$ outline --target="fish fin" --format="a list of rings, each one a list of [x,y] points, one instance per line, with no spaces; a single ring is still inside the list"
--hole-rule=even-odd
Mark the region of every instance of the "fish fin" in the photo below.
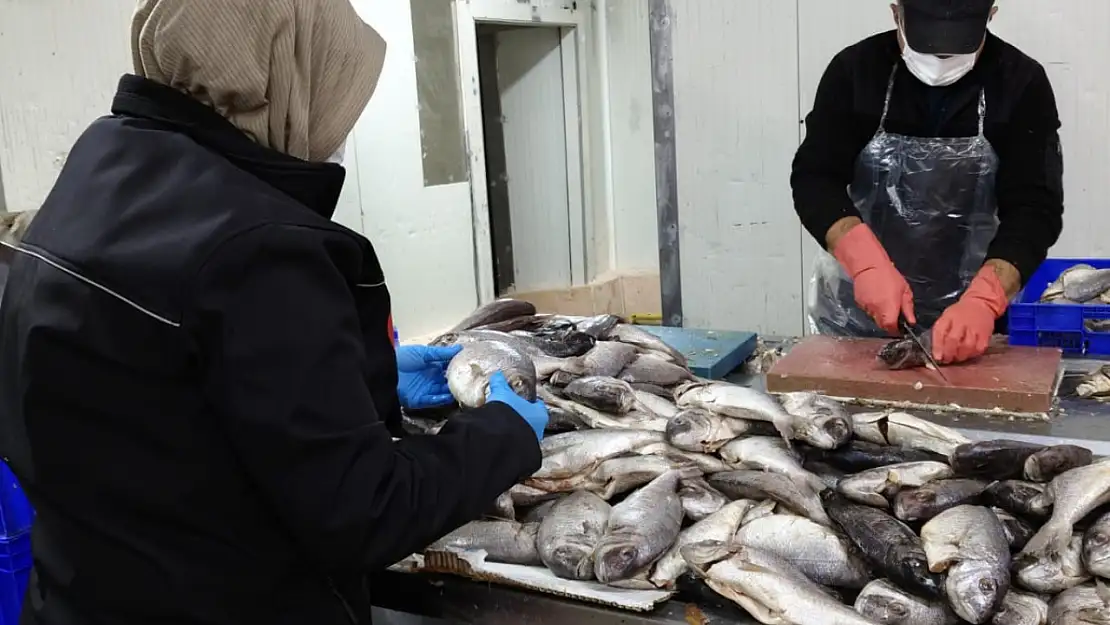
[[[773,574],[775,571],[754,563],[747,561],[741,561],[736,564],[737,568],[744,571],[759,573],[766,573]]]
[[[1040,530],[1030,539],[1022,550],[1020,554],[1038,558],[1055,556],[1064,551],[1067,547],[1071,539],[1071,533],[1070,528],[1054,524],[1051,520],[1042,526]]]
[[[685,545],[681,547],[679,553],[689,566],[692,572],[698,577],[706,578],[706,570],[710,565],[725,559],[732,555],[735,548],[726,541],[708,540]]]

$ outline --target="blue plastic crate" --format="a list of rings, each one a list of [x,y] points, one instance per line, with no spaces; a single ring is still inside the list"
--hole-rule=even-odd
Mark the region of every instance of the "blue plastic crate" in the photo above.
[[[1043,304],[1038,302],[1045,289],[1065,270],[1077,264],[1086,264],[1099,269],[1110,269],[1110,259],[1047,259],[1031,277],[1026,286],[1016,297],[1009,310],[1009,342],[1014,345],[1058,347],[1068,354],[1099,356],[1110,356],[1110,332],[1091,332],[1085,326],[1085,320],[1110,320],[1110,305],[1092,304]]]
[[[0,462],[0,541],[20,536],[29,532],[33,522],[34,516],[33,510],[15,476],[4,462]]]
[[[21,536],[8,540],[0,540],[0,625],[14,625],[18,623],[32,565],[31,544],[31,535],[26,533]]]

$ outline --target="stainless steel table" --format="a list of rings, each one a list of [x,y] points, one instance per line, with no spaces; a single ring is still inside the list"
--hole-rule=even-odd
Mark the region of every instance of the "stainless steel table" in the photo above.
[[[698,584],[683,589],[679,596],[651,613],[639,614],[587,605],[572,601],[449,577],[386,573],[373,585],[376,605],[375,623],[379,625],[437,625],[460,624],[519,625],[722,625],[730,623],[746,625],[756,623],[745,612]],[[1089,360],[1066,359],[1062,368],[1061,396],[1058,414],[1048,421],[1004,418],[921,411],[914,414],[941,424],[957,428],[972,439],[1008,438],[1043,443],[1071,443],[1089,447],[1095,454],[1110,456],[1110,405],[1071,397],[1076,379],[1103,363]],[[762,386],[762,377],[737,374],[729,378],[733,382]]]

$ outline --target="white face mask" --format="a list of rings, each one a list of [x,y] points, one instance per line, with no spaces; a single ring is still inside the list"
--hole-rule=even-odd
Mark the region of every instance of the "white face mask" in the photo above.
[[[955,55],[943,58],[930,54],[925,54],[915,51],[906,42],[902,56],[910,72],[923,83],[935,87],[951,85],[969,73],[974,66],[977,60],[978,53]],[[905,42],[904,31],[902,37]]]
[[[344,160],[346,145],[346,138],[333,154],[326,159],[326,162],[335,164],[342,165]]]

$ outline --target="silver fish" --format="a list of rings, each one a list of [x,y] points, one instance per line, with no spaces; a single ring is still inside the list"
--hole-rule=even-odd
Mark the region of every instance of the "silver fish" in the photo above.
[[[674,363],[659,355],[649,353],[641,354],[624,368],[619,377],[621,379],[631,383],[646,383],[664,386],[670,386],[694,378],[688,369]]]
[[[1010,569],[1011,559],[1008,541],[1001,523],[987,507],[963,505],[943,511],[922,527],[921,535],[931,572],[946,572],[945,593],[952,608],[963,619],[975,624],[987,623],[1001,607],[1011,583]]]
[[[933,480],[950,478],[954,476],[954,472],[947,464],[931,461],[897,464],[864,471],[844,477],[838,484],[838,491],[851,500],[873,506],[886,508],[890,506],[890,500],[901,488],[921,486]]]
[[[831,526],[831,522],[818,495],[810,487],[799,484],[789,477],[783,474],[751,470],[739,470],[710,475],[707,479],[710,485],[733,499],[773,499],[789,509],[818,523]]]
[[[680,532],[683,519],[683,510],[677,491],[680,473],[673,471],[660,476],[613,507],[604,535],[598,545],[595,555],[595,576],[601,583],[608,583],[628,579],[645,570],[664,554],[674,542]]]
[[[488,303],[478,308],[452,328],[451,332],[459,332],[514,318],[535,315],[537,310],[533,304],[520,300],[505,298]]]
[[[869,583],[860,591],[854,606],[856,611],[879,625],[955,625],[960,620],[943,602],[922,598],[907,592],[884,578]]]
[[[636,449],[633,453],[644,455],[658,455],[685,464],[696,466],[705,474],[711,474],[734,470],[732,466],[726,463],[718,456],[682,450],[663,442],[647,445]]]
[[[707,483],[703,477],[681,480],[678,492],[684,512],[686,517],[696,522],[707,518],[729,503],[729,499]]]
[[[590,376],[577,379],[566,386],[564,392],[567,398],[579,403],[601,411],[620,414],[628,412],[632,409],[637,400],[633,390],[626,382],[612,378],[596,376]]]
[[[447,369],[446,376],[451,393],[460,404],[466,407],[475,408],[481,406],[485,403],[488,391],[489,377],[496,372],[502,372],[513,389],[521,396],[531,401],[536,398],[536,370],[532,360],[518,351],[500,342],[481,342],[465,346],[451,361]]]
[[[781,438],[753,436],[734,440],[721,448],[720,455],[726,462],[732,465],[784,474],[802,486],[807,487],[819,493],[825,486],[822,480],[802,467],[800,459]]]
[[[608,377],[617,377],[638,355],[637,349],[633,346],[617,342],[599,341],[591,350],[580,359],[581,369],[585,375]]]
[[[1048,619],[1049,605],[1042,599],[1035,595],[1011,590],[1006,596],[1000,609],[991,621],[992,625],[1048,625]]]
[[[1017,555],[1014,572],[1016,581],[1023,587],[1036,593],[1056,593],[1078,585],[1089,580],[1091,576],[1082,562],[1083,535],[1076,532],[1061,552],[1034,557],[1024,553]]]
[[[535,524],[523,524],[510,521],[472,521],[430,545],[425,551],[485,551],[487,561],[526,565],[542,565],[536,546],[536,539],[539,526]]]
[[[672,401],[649,392],[638,390],[634,390],[635,399],[639,410],[666,419],[671,419],[679,413],[679,409]]]
[[[1063,591],[1052,600],[1047,615],[1047,622],[1053,625],[1110,625],[1110,593],[1103,584],[1079,586]]]
[[[853,430],[857,437],[877,444],[899,446],[904,448],[930,451],[950,458],[956,447],[972,441],[954,429],[932,423],[904,412],[881,413],[862,413],[852,415]]]
[[[1069,300],[1082,303],[1096,298],[1105,291],[1110,290],[1110,269],[1092,269],[1088,270],[1075,270],[1061,276],[1064,297]]]
[[[1063,279],[1067,274],[1078,271],[1096,270],[1093,266],[1086,264],[1077,264],[1065,270],[1051,283],[1048,286],[1042,294],[1040,302],[1055,302],[1064,298],[1063,283]]]
[[[549,409],[553,408],[561,413],[560,421],[570,424],[580,423],[585,429],[608,430],[649,430],[662,433],[666,429],[667,419],[635,411],[619,415],[601,411],[568,399],[557,396],[546,387],[540,386],[537,393]]]
[[[752,522],[756,520],[771,516],[776,514],[779,503],[772,499],[766,499],[752,508],[745,516],[741,523],[742,526]]]
[[[1097,463],[1071,470],[1055,478],[1045,490],[1045,495],[1053,504],[1052,513],[1049,519],[1026,545],[1021,553],[1036,556],[1060,552],[1066,548],[1071,537],[1075,523],[1099,506],[1110,501],[1110,460]]]
[[[698,452],[713,453],[719,450],[722,446],[743,435],[766,435],[774,433],[774,427],[765,422],[733,418],[717,415],[701,409],[685,409],[669,420],[666,432],[667,440],[673,445],[681,449]]]
[[[1071,445],[1058,445],[1042,449],[1029,456],[1024,463],[1023,472],[1026,479],[1036,482],[1049,482],[1058,476],[1072,469],[1091,464],[1093,460],[1093,453],[1087,448]]]
[[[781,398],[783,407],[792,417],[792,438],[805,442],[814,447],[827,450],[835,449],[847,443],[852,438],[852,425],[850,417],[841,405],[832,399],[816,393],[785,393]]]
[[[628,453],[640,447],[663,442],[663,434],[659,432],[636,430],[613,431],[609,430],[583,430],[546,437],[541,444],[543,459],[541,467],[532,477],[536,479],[551,479],[564,478],[592,471],[605,460]]]
[[[809,580],[788,563],[771,554],[747,547],[740,547],[734,555],[709,567],[704,573],[707,585],[719,594],[745,609],[758,621],[769,624],[823,625],[876,625],[873,621],[859,614],[841,603],[817,584]]]
[[[533,478],[528,480],[529,485],[550,492],[569,492],[577,490],[585,490],[593,493],[605,500],[611,499],[617,495],[634,489],[650,482],[664,473],[673,470],[678,470],[683,478],[701,477],[702,473],[696,466],[674,459],[653,455],[635,455],[610,459],[603,462],[591,473],[583,475],[576,475],[569,478],[544,480]]]
[[[1088,528],[1084,535],[1083,550],[1083,560],[1088,571],[1101,578],[1110,578],[1110,513],[1104,513]]]
[[[773,423],[778,432],[788,439],[793,433],[793,418],[780,404],[767,394],[746,387],[724,383],[703,383],[699,382],[681,385],[677,388],[675,394],[679,408],[696,408],[722,416]]]
[[[861,589],[870,580],[870,569],[852,545],[842,536],[828,527],[799,516],[783,514],[776,514],[749,521],[734,534],[736,543],[771,553],[792,564],[810,579],[822,585],[854,589]]]
[[[687,359],[683,354],[650,332],[629,324],[620,324],[615,326],[604,335],[605,340],[617,341],[647,350],[664,354],[671,360],[683,367],[687,366]]]
[[[594,577],[594,552],[603,535],[611,513],[611,505],[592,493],[579,491],[559,500],[544,518],[538,529],[537,542],[539,556],[545,566],[557,576],[565,579],[588,580]]]
[[[682,531],[672,546],[657,562],[649,579],[653,585],[660,588],[671,588],[679,577],[689,569],[687,563],[681,554],[681,549],[689,544],[705,541],[716,541],[727,542],[733,537],[747,513],[757,504],[751,500],[742,499],[728,504],[715,513]]]
[[[1076,387],[1076,392],[1079,397],[1084,398],[1103,397],[1110,394],[1110,365],[1102,365],[1100,368],[1085,376]]]
[[[562,493],[552,493],[522,484],[516,484],[508,491],[512,497],[513,501],[515,507],[526,508],[540,505],[560,497]]]
[[[973,503],[988,485],[985,481],[969,479],[940,479],[925,484],[919,487],[903,489],[894,496],[893,510],[896,517],[904,521],[925,521],[948,509],[965,504]]]

